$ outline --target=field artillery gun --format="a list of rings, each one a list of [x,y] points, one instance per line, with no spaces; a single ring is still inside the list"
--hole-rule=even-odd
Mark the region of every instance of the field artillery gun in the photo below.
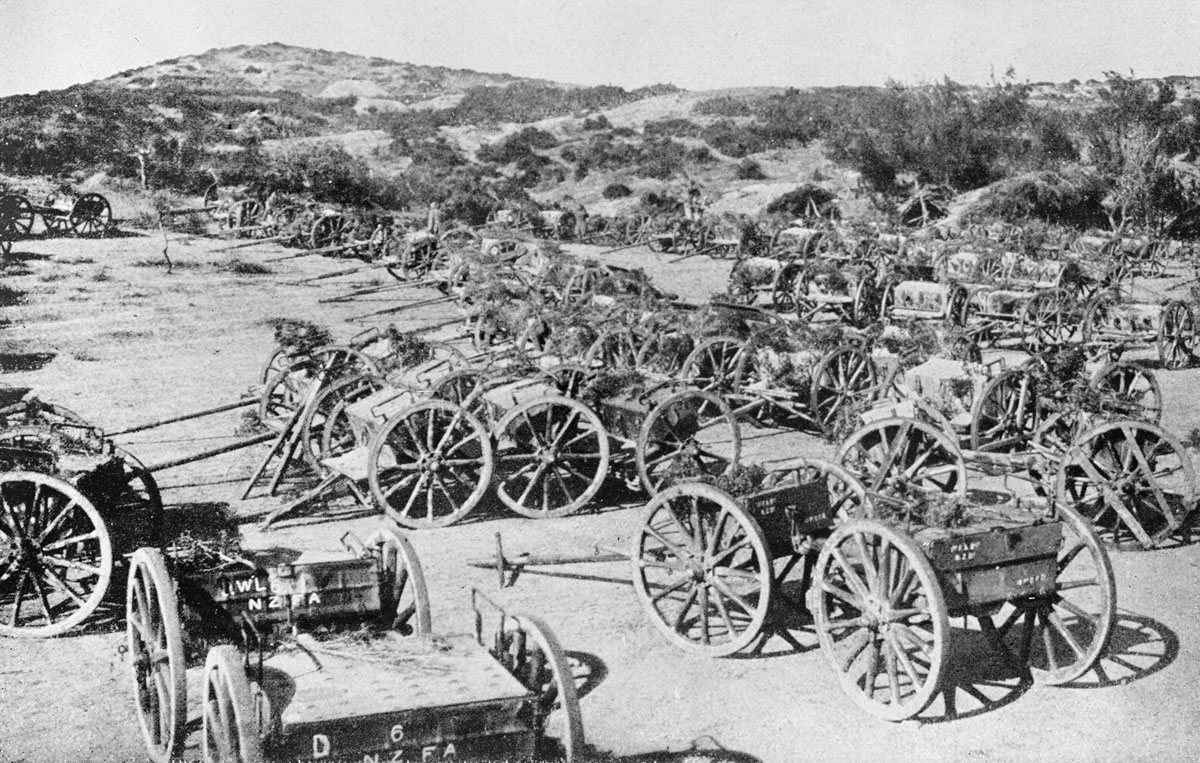
[[[0,254],[7,255],[13,242],[26,239],[33,235],[35,221],[40,217],[45,235],[63,235],[68,233],[80,237],[96,237],[106,235],[114,222],[111,204],[100,193],[88,192],[73,198],[68,202],[51,195],[43,204],[33,204],[26,195],[11,193],[0,194],[0,248]]]
[[[1196,358],[1200,345],[1195,306],[1179,299],[1164,303],[1142,302],[1127,300],[1116,290],[1106,290],[1095,294],[1084,307],[1080,324],[1081,337],[1085,346],[1099,354],[1117,358],[1127,349],[1154,347],[1163,368],[1178,369],[1189,366]]]
[[[179,759],[188,731],[188,690],[200,683],[200,748],[205,760],[242,763],[267,760],[542,759],[576,760],[582,751],[583,731],[573,677],[558,639],[540,619],[500,612],[494,638],[484,641],[481,596],[472,595],[476,626],[474,635],[433,636],[428,595],[419,559],[406,538],[386,528],[364,543],[349,534],[343,536],[344,552],[247,552],[230,544],[185,538],[164,549],[142,548],[133,554],[126,599],[127,642],[138,716],[149,755],[158,763]],[[189,668],[202,679],[188,681]]]

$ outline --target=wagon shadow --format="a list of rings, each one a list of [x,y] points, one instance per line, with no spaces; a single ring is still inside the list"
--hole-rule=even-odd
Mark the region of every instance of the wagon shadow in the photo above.
[[[932,724],[976,717],[1002,708],[1017,700],[1034,685],[1029,670],[1014,665],[998,652],[982,631],[963,627],[952,627],[950,634],[950,658],[944,669],[941,689],[931,705],[915,719],[921,723]]]
[[[1146,678],[1166,668],[1178,657],[1180,648],[1179,638],[1171,628],[1152,618],[1119,609],[1106,652],[1093,669],[1075,681],[1062,685],[1063,688],[1084,689],[1104,688],[1123,685]]]
[[[18,251],[14,250],[5,255],[0,259],[19,262],[38,261],[50,260],[52,256],[48,254],[38,253],[26,251]]]
[[[750,754],[725,748],[721,743],[708,735],[694,740],[690,749],[675,751],[655,751],[623,756],[613,756],[597,753],[589,758],[599,763],[611,762],[634,763],[761,763],[761,759]]]
[[[22,353],[18,352],[0,352],[0,373],[31,372],[40,370],[51,362],[57,357],[57,353],[45,352]]]

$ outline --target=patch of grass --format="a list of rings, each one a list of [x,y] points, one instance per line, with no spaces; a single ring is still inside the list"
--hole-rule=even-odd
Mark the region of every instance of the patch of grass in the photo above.
[[[75,360],[83,362],[97,362],[101,359],[99,357],[85,350],[72,351],[71,355]]]
[[[106,282],[112,280],[111,276],[106,268],[102,268],[94,275],[93,275],[91,280],[97,282]]]
[[[238,259],[234,259],[220,266],[220,269],[233,273],[241,275],[262,275],[274,273],[272,269],[260,263],[246,261]]]
[[[28,266],[22,262],[11,262],[9,263],[0,263],[0,271],[4,276],[11,277],[25,276],[33,273]]]
[[[55,261],[63,264],[72,265],[95,264],[95,259],[91,257],[72,257],[69,256],[65,257],[55,258]]]
[[[38,280],[44,282],[50,282],[59,281],[65,279],[65,274],[58,272],[53,273],[46,273],[41,275]]]
[[[167,262],[162,258],[136,260],[131,264],[135,267],[156,267],[167,268]],[[194,261],[182,260],[172,260],[171,266],[172,270],[193,269],[200,268],[202,264]]]
[[[105,336],[116,340],[127,340],[151,336],[153,332],[145,331],[117,330],[105,334]]]

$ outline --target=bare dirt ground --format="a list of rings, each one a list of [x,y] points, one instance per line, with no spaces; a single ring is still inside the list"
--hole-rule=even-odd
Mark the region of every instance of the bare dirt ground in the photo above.
[[[470,630],[469,589],[476,585],[509,607],[543,615],[591,676],[582,707],[588,739],[600,756],[632,761],[1032,761],[1193,761],[1200,746],[1200,658],[1195,645],[1200,642],[1200,545],[1180,545],[1159,551],[1114,553],[1121,614],[1109,656],[1097,672],[1069,688],[1029,687],[978,644],[974,630],[956,630],[951,687],[920,723],[888,724],[865,716],[844,696],[805,622],[779,622],[779,631],[748,655],[718,660],[689,657],[666,643],[643,615],[624,564],[573,565],[543,576],[528,571],[511,587],[499,591],[494,573],[465,565],[465,559],[490,555],[498,531],[510,551],[588,552],[597,544],[625,547],[639,521],[637,507],[612,505],[564,519],[535,522],[482,506],[460,526],[411,534],[433,593],[434,631],[448,633]],[[18,243],[3,276],[3,285],[24,293],[19,304],[0,309],[2,382],[27,387],[111,430],[236,399],[252,385],[274,342],[265,320],[281,315],[328,324],[341,339],[366,326],[345,322],[353,315],[428,296],[410,289],[352,302],[321,304],[317,300],[388,276],[380,271],[298,285],[290,283],[355,264],[312,256],[268,264],[269,274],[238,274],[214,241],[172,242],[173,274],[160,266],[161,238],[132,237],[85,241],[61,239]],[[48,640],[0,640],[0,761],[145,761],[133,708],[119,610],[108,623],[101,618],[84,634]],[[280,497],[237,502],[244,478],[264,452],[262,447],[159,474],[173,516],[198,515],[216,503],[249,518],[279,505]],[[722,288],[730,263],[695,258],[682,263],[639,249],[604,257],[613,263],[643,266],[666,288],[697,301]],[[237,412],[119,439],[150,464],[230,440]],[[362,516],[336,521],[305,519],[265,535],[246,524],[246,544],[335,549],[347,529],[365,537],[380,520]],[[1182,434],[1200,423],[1195,397],[1200,369],[1161,373],[1169,429]],[[753,441],[753,451],[778,455],[831,453],[831,446],[805,434]],[[453,316],[446,305],[395,315],[401,330]],[[268,245],[235,253],[244,262],[261,262],[284,251]]]

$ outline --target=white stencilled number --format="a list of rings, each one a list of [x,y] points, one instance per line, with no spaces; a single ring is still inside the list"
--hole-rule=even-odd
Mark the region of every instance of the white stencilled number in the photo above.
[[[391,728],[390,735],[390,739],[393,744],[400,743],[405,737],[403,725],[398,723]]]

